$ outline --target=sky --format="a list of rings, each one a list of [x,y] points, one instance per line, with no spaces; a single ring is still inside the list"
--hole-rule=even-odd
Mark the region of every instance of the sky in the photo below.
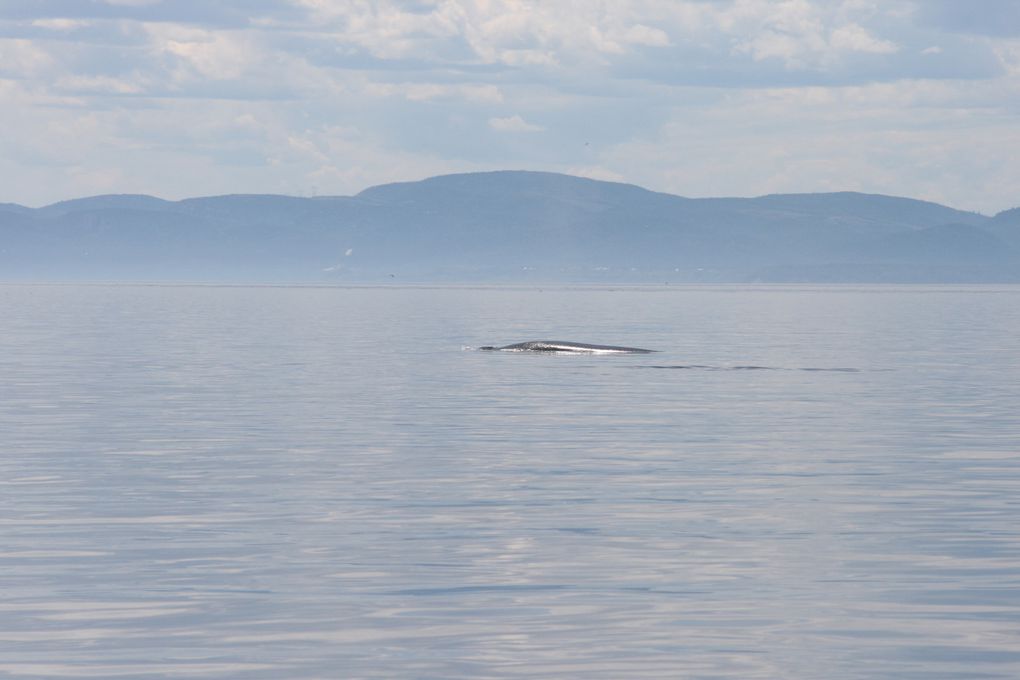
[[[75,197],[111,193],[145,193],[170,199],[231,193],[349,195],[373,185],[449,173],[508,169],[542,170],[624,182],[693,198],[850,190],[913,197],[989,214],[1020,205],[1020,0],[420,0],[0,0],[0,201],[36,206]]]

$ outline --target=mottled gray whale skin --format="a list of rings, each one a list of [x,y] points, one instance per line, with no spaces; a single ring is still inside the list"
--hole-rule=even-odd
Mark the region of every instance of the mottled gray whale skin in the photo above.
[[[574,354],[643,354],[656,352],[653,350],[640,348],[561,341],[540,340],[516,343],[500,347],[490,346],[481,346],[480,350],[518,352],[567,353]]]

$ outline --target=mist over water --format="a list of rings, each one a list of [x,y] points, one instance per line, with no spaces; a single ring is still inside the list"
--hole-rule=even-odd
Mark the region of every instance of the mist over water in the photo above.
[[[1020,356],[1020,287],[852,286],[593,288],[360,288],[5,285],[0,290],[0,671],[4,677],[393,678],[1015,678],[1020,672]],[[650,355],[565,355],[462,350],[546,338],[657,349]]]

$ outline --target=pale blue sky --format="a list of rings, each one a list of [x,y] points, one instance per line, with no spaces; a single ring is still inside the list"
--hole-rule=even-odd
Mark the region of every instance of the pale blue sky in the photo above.
[[[1017,0],[556,0],[541,2],[498,0],[0,0],[0,200],[35,205],[97,193],[147,193],[169,198],[226,193],[350,194],[374,184],[473,170],[538,169],[623,181],[687,196],[748,196],[768,193],[853,190],[911,196],[990,214],[1020,204],[1020,6]]]

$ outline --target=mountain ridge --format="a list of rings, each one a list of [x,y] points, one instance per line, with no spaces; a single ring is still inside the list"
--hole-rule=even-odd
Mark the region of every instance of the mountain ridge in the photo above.
[[[36,208],[0,203],[0,280],[181,280],[293,282],[450,281],[690,282],[831,280],[825,268],[850,281],[1020,281],[1020,209],[1007,210],[991,217],[916,199],[851,191],[768,195],[746,198],[693,198],[652,191],[636,185],[544,172],[502,170],[482,173],[462,173],[373,186],[351,196],[300,197],[269,194],[234,194],[168,200],[144,194],[108,194],[67,200]]]

